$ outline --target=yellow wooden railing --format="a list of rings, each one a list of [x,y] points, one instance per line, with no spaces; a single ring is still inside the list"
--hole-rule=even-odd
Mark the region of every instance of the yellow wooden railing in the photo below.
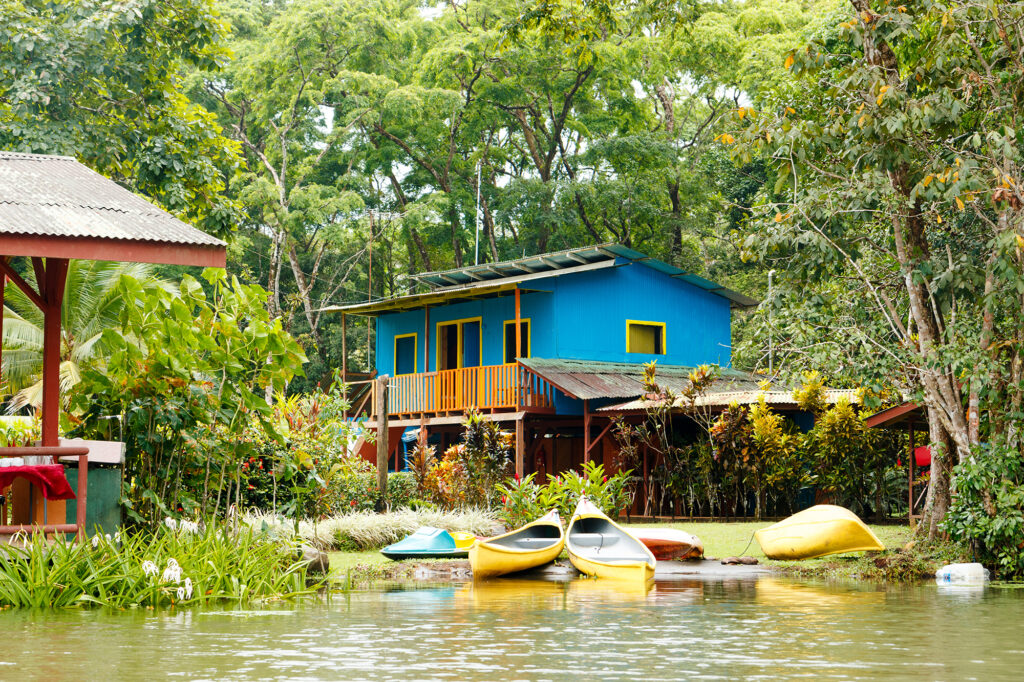
[[[517,363],[501,364],[396,376],[389,379],[387,407],[389,415],[416,415],[461,412],[471,408],[482,410],[521,409],[546,409],[554,406],[554,392],[552,386],[541,377]]]

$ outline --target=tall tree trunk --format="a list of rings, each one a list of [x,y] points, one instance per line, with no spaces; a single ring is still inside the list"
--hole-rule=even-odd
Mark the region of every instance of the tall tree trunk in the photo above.
[[[927,409],[929,426],[929,439],[932,445],[932,456],[931,473],[922,521],[917,530],[917,536],[932,540],[936,539],[941,533],[939,526],[949,509],[950,503],[951,476],[953,465],[953,445],[951,439],[935,413],[935,409],[930,407]]]

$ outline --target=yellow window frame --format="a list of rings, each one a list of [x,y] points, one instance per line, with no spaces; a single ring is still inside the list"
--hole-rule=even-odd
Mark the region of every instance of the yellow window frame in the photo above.
[[[412,374],[418,373],[418,333],[409,333],[407,334],[395,335],[394,339],[393,366],[395,376],[402,376],[397,371],[398,352],[397,350],[399,339],[412,337],[414,342],[413,356],[414,366]]]
[[[666,323],[661,322],[638,320],[634,320],[626,319],[626,353],[639,353],[642,351],[636,351],[632,349],[630,341],[630,327],[633,325],[639,325],[655,327],[660,327],[661,331],[661,343],[662,353],[645,353],[643,354],[667,355],[667,344]]]
[[[525,354],[521,357],[527,358],[531,357],[531,346],[532,326],[531,318],[520,318],[520,323],[527,323],[527,332],[524,345]],[[507,335],[506,330],[509,325],[515,325],[516,319],[511,319],[504,322],[502,330],[502,357],[503,365],[507,354]]]
[[[440,367],[442,355],[442,350],[440,342],[440,327],[448,325],[457,325],[457,347],[459,351],[457,354],[458,369],[464,368],[463,339],[463,325],[467,323],[478,322],[480,326],[479,352],[480,364],[483,367],[483,325],[481,316],[436,322],[435,330],[435,366],[440,372]]]

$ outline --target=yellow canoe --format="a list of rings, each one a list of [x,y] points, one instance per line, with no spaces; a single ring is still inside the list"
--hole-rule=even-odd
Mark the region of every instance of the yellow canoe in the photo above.
[[[756,532],[755,536],[766,556],[772,559],[790,560],[814,558],[834,554],[860,551],[885,550],[884,546],[869,528],[850,510],[835,505],[817,505]]]
[[[594,577],[640,581],[653,579],[655,567],[655,557],[648,548],[635,537],[609,518],[585,497],[581,497],[566,532],[566,546],[571,562],[582,573]]]
[[[477,540],[468,553],[474,579],[483,579],[526,570],[541,566],[554,560],[561,552],[564,546],[565,538],[558,512],[553,510],[544,516],[516,530],[494,538]]]

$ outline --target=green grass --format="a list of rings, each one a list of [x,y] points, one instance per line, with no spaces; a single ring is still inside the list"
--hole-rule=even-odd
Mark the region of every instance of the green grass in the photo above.
[[[335,576],[343,576],[350,569],[362,565],[377,565],[386,563],[390,560],[385,557],[377,550],[367,550],[363,551],[334,551],[328,553],[330,564],[331,573]]]
[[[718,559],[745,554],[756,558],[765,564],[806,574],[853,577],[869,572],[873,565],[862,553],[839,555],[796,562],[775,561],[767,559],[757,542],[751,539],[756,530],[769,526],[773,522],[679,522],[675,523],[656,523],[628,524],[628,527],[671,528],[683,530],[699,537],[703,542],[706,556]],[[335,551],[329,553],[332,577],[336,580],[343,580],[348,573],[372,576],[380,573],[380,567],[394,564],[375,550],[361,551]],[[889,550],[901,549],[912,537],[911,531],[905,526],[893,525],[868,525]]]
[[[763,562],[775,564],[788,564],[794,562],[777,562],[767,559],[756,540],[751,540],[755,531],[770,525],[774,522],[682,522],[670,523],[628,524],[633,527],[672,528],[679,529],[695,535],[703,541],[706,556],[719,559],[744,554],[754,557]],[[901,548],[911,540],[911,532],[908,527],[899,525],[868,525],[887,549]],[[834,560],[834,556],[820,559],[799,562],[805,564]]]

